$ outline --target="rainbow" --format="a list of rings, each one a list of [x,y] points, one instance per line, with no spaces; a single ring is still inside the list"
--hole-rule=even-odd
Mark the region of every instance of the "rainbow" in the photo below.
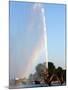
[[[38,7],[39,12],[40,10],[39,14],[42,16],[40,17],[42,21],[41,22],[41,27],[40,28],[42,31],[41,35],[39,40],[36,46],[33,50],[32,52],[33,52],[28,61],[26,66],[25,67],[25,72],[21,74],[23,75],[21,76],[28,77],[28,75],[32,73],[32,71],[35,67],[38,62],[39,59],[43,52],[45,51],[46,53],[45,59],[47,60],[48,59],[47,46],[47,39],[46,28],[45,24],[46,26],[45,21],[44,10],[45,9],[41,8],[40,4],[36,5],[35,5],[33,9],[36,10]],[[27,30],[31,30],[29,31],[33,30],[33,26],[35,21],[35,18],[32,17],[31,20],[31,22]],[[47,66],[48,68],[48,64],[47,62]],[[40,13],[41,13],[42,14],[40,14]],[[42,29],[43,29],[44,30],[42,30]]]
[[[33,51],[33,52],[31,56],[28,61],[28,66],[27,64],[26,69],[24,75],[28,77],[29,74],[33,72],[32,71],[38,61],[38,60],[41,55],[41,54],[44,50],[44,45],[43,47],[44,43],[44,38],[42,36],[41,39],[38,43],[34,50]]]

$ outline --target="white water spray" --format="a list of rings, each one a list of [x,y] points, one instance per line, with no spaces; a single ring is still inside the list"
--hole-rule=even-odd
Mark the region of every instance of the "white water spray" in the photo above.
[[[44,12],[44,8],[41,8],[42,14],[43,25],[44,29],[43,27],[44,31],[44,35],[45,43],[45,48],[46,56],[45,54],[46,58],[45,56],[46,62],[46,68],[48,68],[48,56],[47,43],[47,33],[46,28],[45,17]]]
[[[28,61],[29,61],[27,67],[25,71],[25,75],[28,77],[29,74],[33,72],[35,68],[38,63],[39,62],[40,62],[40,58],[44,57],[42,58],[44,59],[41,59],[44,63],[45,61],[45,66],[48,70],[48,57],[47,42],[47,37],[46,24],[45,20],[44,9],[41,4],[38,3],[34,4],[34,5],[32,9],[32,13],[33,15],[34,16],[30,17],[30,23],[28,25],[28,30],[30,34],[32,34],[31,30],[32,31],[37,34],[35,34],[34,36],[31,36],[32,42],[33,40],[33,38],[38,39],[38,41],[37,46],[35,42],[36,47],[35,48],[33,47],[34,48],[33,52],[30,57]],[[39,39],[37,35],[39,32],[40,34]],[[37,31],[37,33],[36,33],[36,29]],[[35,29],[34,27],[35,24]]]
[[[41,19],[41,27],[44,32],[44,41],[45,43],[44,48],[46,56],[45,54],[45,56],[46,68],[48,68],[48,56],[47,43],[47,35],[46,24],[45,17],[45,13],[44,9],[41,4],[36,4],[34,8],[38,10],[36,11],[39,11],[41,15],[40,17]]]

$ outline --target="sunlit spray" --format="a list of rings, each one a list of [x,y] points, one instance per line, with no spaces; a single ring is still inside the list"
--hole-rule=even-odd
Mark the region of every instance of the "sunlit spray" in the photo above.
[[[45,43],[44,47],[45,45],[44,50],[46,55],[45,56],[45,60],[46,68],[48,68],[48,55],[47,42],[47,31],[46,26],[45,13],[44,9],[42,5],[43,4],[38,4],[40,3],[36,4],[35,3],[34,8],[35,10],[39,11],[40,15],[41,13],[40,17],[41,19],[40,23],[41,21],[41,28],[40,26],[41,30],[45,31],[44,32],[44,43],[45,41],[44,45]],[[37,13],[38,13],[38,12],[37,12]]]

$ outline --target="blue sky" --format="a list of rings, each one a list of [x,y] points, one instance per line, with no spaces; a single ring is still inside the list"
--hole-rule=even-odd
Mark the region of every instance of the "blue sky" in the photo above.
[[[17,71],[17,75],[18,74],[23,71],[23,73],[25,69],[24,68],[26,64],[27,62],[28,64],[27,60],[31,54],[33,49],[34,49],[36,44],[38,41],[38,39],[41,35],[42,31],[39,32],[37,29],[36,31],[37,27],[38,19],[36,20],[35,26],[33,26],[34,18],[30,18],[33,17],[36,15],[36,14],[32,12],[32,9],[34,5],[34,3],[17,2],[13,1],[13,3],[11,0],[10,5],[10,13],[9,11],[10,17],[10,72],[12,75],[10,76],[12,76],[14,72],[15,74]],[[56,66],[56,67],[60,66],[64,68],[65,68],[65,5],[61,4],[63,5],[57,4],[42,4],[43,7],[45,12],[46,24],[48,44],[48,55],[49,61],[53,62]],[[35,31],[31,31],[33,32],[30,34],[28,28],[29,27],[32,26]],[[38,63],[43,62],[41,58]],[[32,40],[31,37],[34,37]],[[38,24],[38,26],[39,25],[41,24]],[[31,27],[30,29],[32,29]],[[15,68],[15,72],[14,70]],[[37,17],[38,18],[38,15]]]

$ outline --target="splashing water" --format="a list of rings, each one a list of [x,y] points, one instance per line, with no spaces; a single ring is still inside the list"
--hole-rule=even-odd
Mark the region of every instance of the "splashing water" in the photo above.
[[[25,71],[26,71],[25,74],[26,74],[26,76],[28,76],[28,73],[30,74],[30,73],[32,73],[33,70],[35,69],[35,67],[38,63],[39,62],[39,58],[42,56],[44,57],[44,59],[43,62],[45,62],[45,66],[46,66],[46,68],[48,68],[48,51],[47,51],[47,31],[46,31],[46,23],[45,22],[44,8],[42,8],[41,4],[35,4],[33,8],[33,11],[36,16],[34,16],[30,18],[34,18],[34,19],[32,19],[32,21],[31,21],[32,23],[31,24],[32,24],[32,27],[28,28],[29,29],[29,31],[31,31],[34,30],[35,31],[33,27],[33,25],[35,25],[36,22],[36,17],[38,22],[39,22],[37,23],[36,28],[38,26],[38,29],[37,30],[39,29],[39,32],[41,32],[41,38],[39,38],[38,42],[35,48],[33,49],[33,52],[28,61],[28,64],[27,67]],[[42,54],[45,54],[45,55],[42,55]],[[38,24],[40,25],[38,26]],[[35,19],[35,20],[34,20]],[[30,26],[30,25],[29,25]],[[35,37],[35,36],[34,36]]]
[[[28,78],[29,75],[32,73],[34,73],[35,72],[35,68],[37,66],[37,64],[39,64],[39,63],[47,62],[45,63],[46,68],[48,68],[48,51],[47,51],[47,31],[46,31],[45,15],[44,15],[45,13],[44,13],[44,9],[41,4],[38,3],[37,4],[34,4],[33,8],[32,8],[32,16],[30,17],[30,20],[26,29],[28,35],[28,37],[27,37],[28,39],[27,39],[28,41],[24,41],[27,42],[27,45],[28,47],[26,49],[27,49],[26,55],[29,54],[29,58],[27,59],[26,68],[24,67],[24,71],[21,71],[21,73],[19,73],[19,75],[17,77],[27,77]],[[28,41],[29,41],[30,44],[30,46],[28,46]],[[31,54],[29,54],[31,50]],[[28,50],[29,50],[29,53],[28,53]],[[31,47],[30,46],[31,46]]]
[[[45,54],[46,58],[45,56],[46,62],[45,60],[46,64],[46,68],[48,68],[48,56],[47,43],[47,33],[46,28],[45,17],[44,12],[44,8],[41,8],[42,13],[42,17],[43,23],[42,21],[43,25],[44,29],[43,27],[44,33],[45,44],[45,48],[46,56]]]

